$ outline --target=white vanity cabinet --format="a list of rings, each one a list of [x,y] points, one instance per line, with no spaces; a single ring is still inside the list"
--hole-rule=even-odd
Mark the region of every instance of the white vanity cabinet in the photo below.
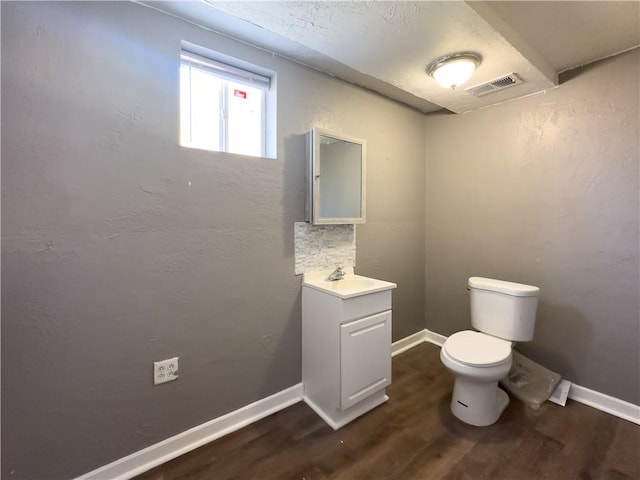
[[[345,298],[341,295],[303,284],[302,291],[302,376],[305,402],[331,426],[337,429],[387,400],[385,389],[391,382],[391,327],[392,323],[391,304],[393,283],[381,282],[387,285],[387,289]]]

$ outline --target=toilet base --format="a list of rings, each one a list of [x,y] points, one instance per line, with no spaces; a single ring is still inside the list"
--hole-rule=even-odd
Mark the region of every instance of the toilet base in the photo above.
[[[509,403],[509,398],[506,392],[499,388],[497,381],[493,382],[480,383],[471,381],[466,378],[458,376],[455,381],[451,404],[451,410],[454,416],[468,424],[476,426],[487,426],[496,422]]]

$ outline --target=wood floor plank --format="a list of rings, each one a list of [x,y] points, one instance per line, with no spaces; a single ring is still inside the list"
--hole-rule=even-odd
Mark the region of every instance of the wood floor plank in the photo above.
[[[514,399],[495,425],[480,428],[464,424],[454,417],[449,410],[453,378],[440,361],[438,346],[422,344],[393,358],[393,383],[388,389],[389,401],[337,431],[333,431],[305,403],[299,403],[138,476],[135,480],[209,480],[248,479],[347,480],[373,479],[432,480],[440,479],[471,480],[512,480],[567,479],[640,480],[640,427],[589,407],[570,401],[565,408],[547,402],[536,411]]]
[[[632,423],[623,421],[617,422],[614,437],[608,449],[601,473],[599,479],[606,479],[635,480],[640,479],[640,462],[637,460],[640,455],[640,437],[638,434],[638,427]]]
[[[533,429],[533,422],[527,417],[524,404],[512,402],[496,424],[480,428],[467,425],[457,421],[451,416],[443,415],[448,423],[448,427],[455,435],[467,438],[475,442],[473,449],[463,458],[451,467],[450,471],[443,477],[447,479],[492,479],[507,478],[504,472],[515,459],[523,459],[522,453],[527,436]],[[527,478],[520,475],[516,478]],[[521,462],[515,462],[517,466]]]

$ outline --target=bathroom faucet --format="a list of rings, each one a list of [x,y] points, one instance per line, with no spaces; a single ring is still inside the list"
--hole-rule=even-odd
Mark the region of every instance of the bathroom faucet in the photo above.
[[[337,266],[335,270],[324,280],[329,281],[335,281],[343,279],[345,275],[345,273],[342,268],[344,268],[341,266]]]

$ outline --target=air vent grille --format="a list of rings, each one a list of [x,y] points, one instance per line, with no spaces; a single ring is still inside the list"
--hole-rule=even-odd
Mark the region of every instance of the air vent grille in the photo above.
[[[523,83],[523,80],[515,73],[511,73],[509,74],[478,85],[465,89],[465,91],[477,97],[480,97],[492,93]]]

